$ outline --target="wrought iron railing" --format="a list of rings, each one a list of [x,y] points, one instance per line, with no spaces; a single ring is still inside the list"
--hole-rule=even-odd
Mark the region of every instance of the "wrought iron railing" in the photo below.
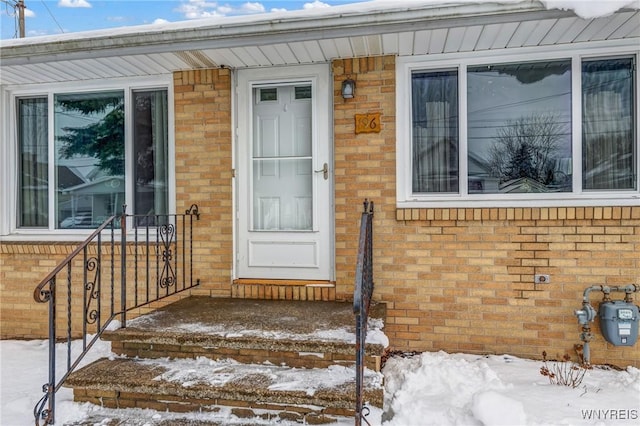
[[[372,224],[374,208],[374,203],[364,200],[364,210],[361,217],[354,295],[354,312],[356,319],[356,392],[355,425],[360,426],[363,420],[368,425],[366,417],[369,413],[369,408],[364,406],[364,377],[366,340],[369,309],[374,287],[373,276],[373,258],[372,254],[373,244],[373,228]]]
[[[127,313],[199,285],[199,280],[193,278],[193,235],[194,219],[199,220],[198,207],[194,204],[182,214],[148,215],[129,215],[124,212],[109,218],[45,277],[34,290],[35,302],[48,304],[49,323],[48,328],[48,381],[42,388],[44,394],[34,408],[35,426],[55,424],[55,397],[58,390],[107,328],[113,327],[112,322],[119,318],[122,327],[126,327]],[[56,342],[64,342],[64,366],[59,368],[60,376],[56,367]],[[72,351],[72,340],[81,340],[81,349]]]

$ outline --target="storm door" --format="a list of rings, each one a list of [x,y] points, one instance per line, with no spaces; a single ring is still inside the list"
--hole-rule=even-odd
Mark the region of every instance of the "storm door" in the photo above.
[[[331,185],[327,82],[322,67],[303,67],[302,72],[289,73],[288,78],[272,79],[274,71],[252,70],[240,71],[238,77],[238,167],[236,176],[238,187],[237,278],[320,280],[330,280],[332,276],[332,206],[330,194]]]

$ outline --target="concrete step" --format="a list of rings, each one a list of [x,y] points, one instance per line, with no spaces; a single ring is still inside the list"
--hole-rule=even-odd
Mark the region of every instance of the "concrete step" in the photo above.
[[[317,424],[330,424],[338,426],[351,426],[355,423],[353,417],[333,416],[304,416],[297,413],[288,413],[280,417],[280,413],[269,412],[262,410],[257,416],[249,417],[239,417],[234,414],[235,409],[220,407],[220,411],[213,413],[184,413],[158,412],[154,410],[140,409],[124,411],[120,409],[97,408],[91,415],[84,419],[70,423],[65,423],[66,426],[159,426],[271,426],[275,425],[286,426],[298,426],[302,424],[312,425]]]
[[[190,297],[128,322],[126,328],[104,333],[103,339],[112,342],[112,352],[130,357],[153,358],[192,358],[203,356],[213,359],[232,358],[238,362],[259,364],[265,362],[293,367],[316,368],[325,368],[335,364],[351,365],[355,358],[355,322],[351,304],[338,302],[285,301]],[[365,346],[367,367],[378,372],[386,338],[382,330],[383,322],[386,312],[384,304],[372,306],[368,342]]]
[[[129,358],[101,359],[71,374],[64,385],[74,389],[74,399],[79,402],[89,402],[111,408],[150,408],[160,411],[183,412],[212,412],[230,408],[234,416],[249,418],[257,416],[304,422],[308,424],[331,423],[344,416],[352,416],[355,405],[355,368],[335,365],[327,368],[302,369],[270,364],[242,364],[232,360],[213,360],[203,357],[193,359],[135,359]],[[365,400],[369,405],[382,408],[383,400],[382,374],[365,368]]]

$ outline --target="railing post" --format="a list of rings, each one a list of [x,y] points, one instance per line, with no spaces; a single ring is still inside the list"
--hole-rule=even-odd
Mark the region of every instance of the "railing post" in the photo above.
[[[121,271],[121,319],[122,327],[126,329],[126,259],[126,246],[127,242],[126,237],[126,233],[127,229],[126,224],[126,205],[123,205],[123,208],[120,221],[121,227],[121,242],[120,246],[121,254],[121,263],[120,267]]]
[[[372,225],[373,211],[373,203],[365,199],[364,204],[364,211],[361,217],[360,232],[358,242],[358,249],[356,267],[356,276],[354,294],[354,311],[356,322],[356,381],[355,426],[361,426],[363,421],[369,426],[369,422],[364,418],[369,414],[369,409],[363,405],[364,395],[364,375],[365,353],[368,315],[373,289],[372,247],[373,241],[373,229]]]
[[[49,340],[48,344],[49,348],[49,383],[48,387],[49,399],[49,414],[47,415],[46,424],[54,424],[55,420],[55,404],[56,370],[56,319],[56,283],[54,279],[50,288],[51,294],[49,302]]]
[[[355,419],[355,426],[361,426],[362,424],[363,412],[362,414],[363,406],[363,395],[364,359],[363,347],[366,343],[363,339],[363,334],[362,313],[358,313],[356,316],[356,396]],[[366,340],[366,333],[365,338]]]
[[[54,276],[50,282],[49,289],[48,309],[49,321],[49,329],[48,352],[49,358],[48,373],[49,379],[46,388],[48,408],[42,412],[43,419],[45,425],[50,424],[54,424],[55,414],[56,373],[56,354],[55,350],[56,340],[56,280]]]

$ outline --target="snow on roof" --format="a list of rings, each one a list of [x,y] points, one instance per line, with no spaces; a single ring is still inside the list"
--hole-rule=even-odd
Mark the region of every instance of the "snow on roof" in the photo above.
[[[606,16],[610,15],[623,8],[640,9],[640,0],[540,0],[548,9],[559,9],[572,11],[581,18],[588,19]]]
[[[128,35],[164,31],[170,31],[252,24],[270,22],[290,22],[310,20],[352,17],[373,13],[409,10],[416,8],[434,9],[445,9],[463,6],[470,6],[483,4],[495,6],[497,10],[513,5],[551,10],[556,9],[572,11],[578,16],[586,19],[607,16],[623,8],[640,9],[640,0],[448,0],[382,0],[370,0],[372,1],[321,8],[316,8],[301,10],[226,17],[215,17],[185,21],[152,24],[52,35],[6,40],[0,40],[3,47],[20,46],[44,43],[76,41],[84,39]]]

